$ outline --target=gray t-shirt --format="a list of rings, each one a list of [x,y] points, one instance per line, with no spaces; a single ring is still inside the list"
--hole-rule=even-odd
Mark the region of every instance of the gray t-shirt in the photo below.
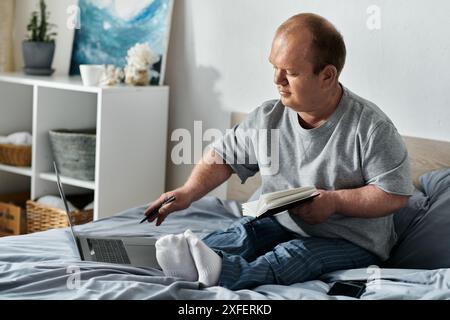
[[[357,188],[372,184],[389,193],[400,195],[411,195],[413,190],[407,150],[403,141],[390,119],[374,104],[360,97],[344,87],[343,95],[334,113],[322,126],[311,129],[305,129],[299,124],[297,112],[284,106],[280,100],[268,101],[250,113],[244,121],[225,134],[223,138],[212,145],[215,151],[231,166],[242,182],[260,171],[262,180],[261,193],[265,193],[302,186],[314,186],[319,189],[332,190]],[[302,235],[332,238],[343,238],[372,252],[384,260],[388,258],[390,251],[397,239],[394,228],[392,215],[379,218],[355,218],[337,214],[331,215],[324,223],[313,225],[308,224],[297,217],[286,212],[277,216],[278,221],[287,228]]]

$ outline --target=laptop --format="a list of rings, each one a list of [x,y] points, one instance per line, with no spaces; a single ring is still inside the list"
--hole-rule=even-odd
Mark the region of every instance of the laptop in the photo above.
[[[63,200],[72,236],[82,261],[92,261],[117,264],[122,264],[140,267],[151,267],[161,270],[156,258],[156,250],[155,245],[156,239],[143,237],[106,237],[78,236],[72,225],[72,217],[70,213],[65,195],[60,179],[59,173],[55,162],[53,162],[57,180],[57,184],[61,199]]]

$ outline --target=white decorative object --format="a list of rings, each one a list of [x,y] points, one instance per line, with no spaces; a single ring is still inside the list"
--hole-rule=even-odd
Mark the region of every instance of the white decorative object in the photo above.
[[[125,82],[128,84],[137,86],[142,85],[149,85],[149,68],[154,64],[159,61],[159,57],[152,51],[148,43],[138,43],[128,50],[127,60],[127,64],[125,68]]]
[[[94,209],[94,202],[92,202],[90,203],[83,208],[83,210],[86,210],[84,211]]]
[[[30,133],[28,132],[18,132],[11,134],[6,137],[0,137],[0,143],[12,144],[17,145],[31,145],[32,143],[32,137]]]
[[[105,66],[103,65],[94,65],[82,64],[84,65],[80,65],[80,72],[83,84],[86,86],[97,86],[99,83],[105,71]]]
[[[65,210],[65,206],[63,201],[60,197],[49,195],[41,197],[36,202],[53,208],[57,208],[63,210]],[[79,210],[69,201],[67,201],[68,206],[70,212]]]
[[[113,65],[107,65],[107,66],[103,75],[101,79],[100,80],[100,85],[103,86],[112,86],[122,82],[125,76],[123,69],[116,67]]]

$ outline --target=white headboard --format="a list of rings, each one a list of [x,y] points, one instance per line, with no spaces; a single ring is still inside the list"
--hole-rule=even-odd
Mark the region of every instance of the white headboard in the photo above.
[[[404,140],[408,149],[411,165],[412,175],[415,186],[419,187],[418,177],[428,171],[450,167],[450,142],[433,140],[403,136]],[[228,182],[227,191],[227,198],[233,200],[246,201],[261,184],[261,179],[259,173],[257,175],[247,180],[245,184],[241,184],[239,178],[235,175],[232,176]],[[231,115],[231,127],[240,122],[246,117],[246,113],[237,113],[233,112]]]

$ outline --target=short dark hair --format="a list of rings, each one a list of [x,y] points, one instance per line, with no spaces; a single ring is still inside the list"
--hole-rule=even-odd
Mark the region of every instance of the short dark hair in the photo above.
[[[342,35],[328,20],[318,15],[310,13],[303,13],[294,16],[285,22],[285,28],[290,29],[290,24],[292,23],[298,27],[300,25],[307,28],[311,32],[313,40],[311,49],[314,57],[312,62],[314,66],[313,69],[314,74],[320,73],[327,65],[331,65],[335,66],[339,76],[344,66],[346,58],[346,46]]]

